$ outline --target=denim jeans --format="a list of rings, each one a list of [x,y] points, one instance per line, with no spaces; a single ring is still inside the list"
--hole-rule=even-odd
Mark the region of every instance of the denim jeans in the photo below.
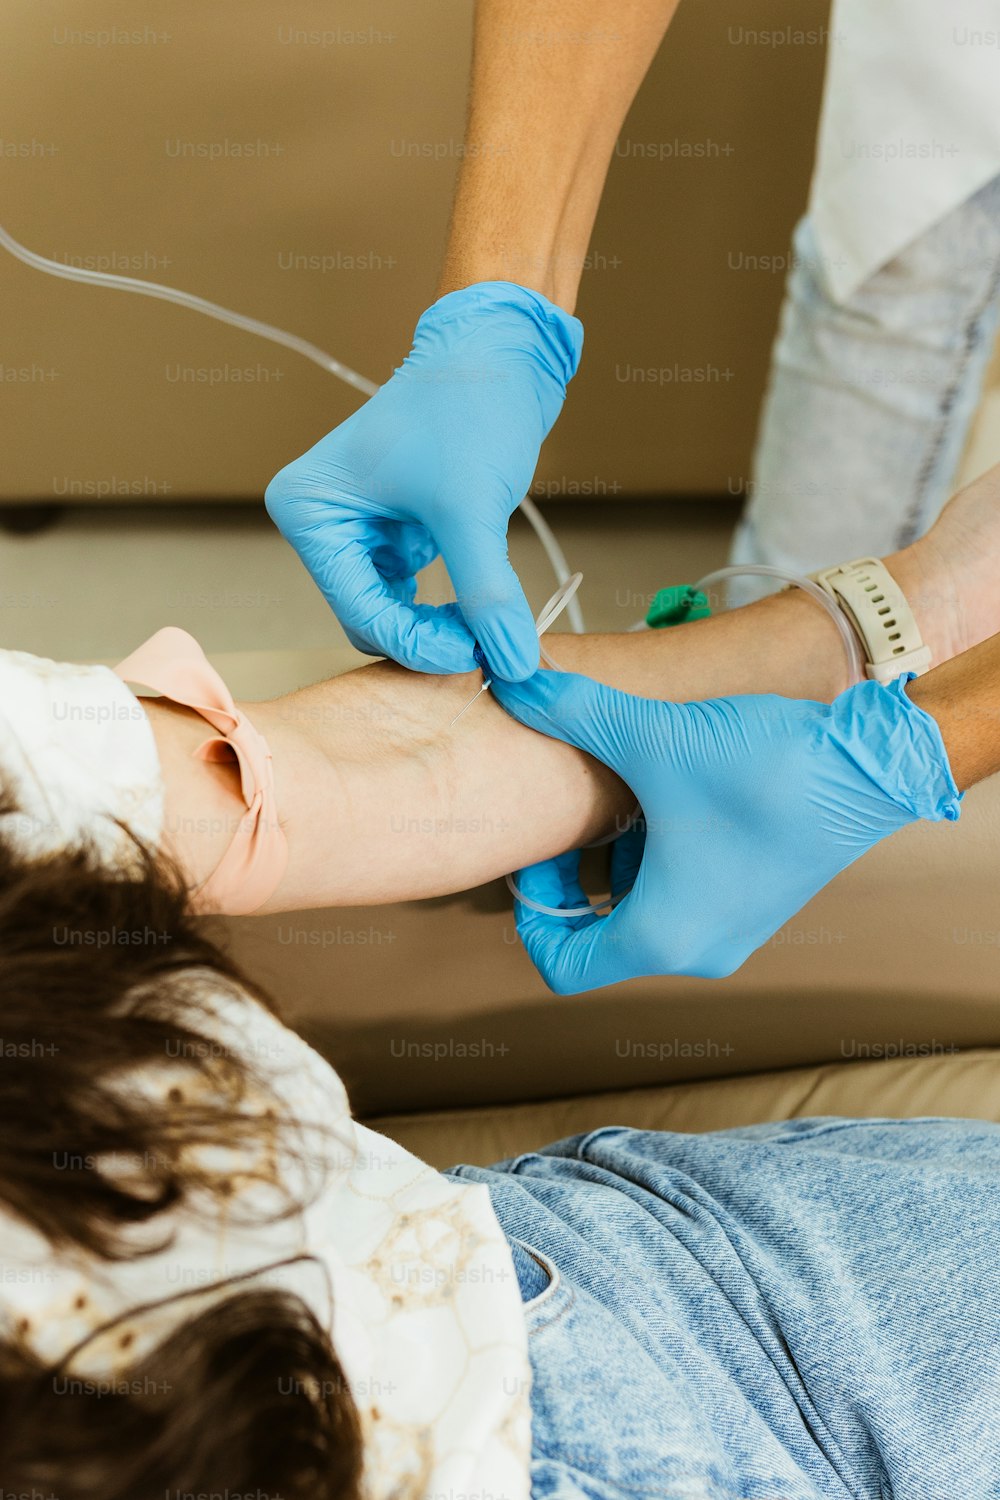
[[[883,555],[904,546],[928,529],[948,498],[982,388],[1000,316],[1000,181],[998,177],[904,250],[841,304],[831,296],[809,219],[799,223],[759,432],[748,500],[733,542],[731,562],[776,564],[802,573],[866,554]]]
[[[513,1245],[528,1328],[533,1380],[532,1500],[894,1500],[997,1500],[1000,1484],[1000,1125],[941,1119],[852,1121],[824,1117],[692,1136],[609,1127],[488,1168],[458,1167],[452,1175],[487,1183],[500,1222]]]

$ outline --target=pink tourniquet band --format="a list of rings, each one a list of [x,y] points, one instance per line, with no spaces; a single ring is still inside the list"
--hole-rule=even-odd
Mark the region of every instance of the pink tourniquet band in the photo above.
[[[286,868],[288,853],[286,838],[278,820],[271,753],[264,738],[236,706],[230,692],[194,638],[178,627],[162,628],[114,669],[124,681],[152,688],[173,702],[196,712],[218,732],[203,743],[194,754],[205,761],[224,761],[234,754],[240,770],[242,792],[247,810],[218,866],[196,892],[197,905],[235,915],[248,914],[258,909],[275,890]]]

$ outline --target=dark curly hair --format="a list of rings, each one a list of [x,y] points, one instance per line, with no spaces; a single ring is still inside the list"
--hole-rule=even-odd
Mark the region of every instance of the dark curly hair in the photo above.
[[[214,987],[269,1004],[198,928],[179,872],[141,847],[119,870],[109,870],[87,849],[28,859],[0,838],[0,1204],[60,1249],[87,1251],[110,1263],[170,1244],[169,1214],[194,1192],[224,1195],[229,1185],[205,1166],[204,1146],[273,1145],[276,1111],[258,1107],[268,1081],[211,1043],[211,1027],[199,1028],[199,998],[208,971]],[[28,1351],[23,1328],[11,1327],[0,1340],[0,1478],[4,1491],[72,1500],[162,1500],[166,1493],[218,1492],[297,1500],[358,1500],[362,1462],[360,1426],[350,1389],[326,1334],[301,1299],[273,1288],[242,1289],[237,1279],[208,1310],[194,1315],[140,1360],[117,1370],[110,1390],[42,1364]],[[171,1089],[160,1105],[120,1087],[122,1078],[161,1065],[166,1054],[212,1085],[210,1107],[203,1089]],[[110,1155],[141,1163],[141,1170],[122,1176],[101,1170]],[[128,943],[107,941],[107,934],[128,934]]]

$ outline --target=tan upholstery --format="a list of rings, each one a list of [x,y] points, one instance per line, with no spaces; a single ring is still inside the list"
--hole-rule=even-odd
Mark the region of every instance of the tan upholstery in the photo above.
[[[120,0],[83,11],[75,0],[7,0],[4,33],[10,76],[4,91],[2,223],[38,253],[163,281],[295,331],[381,383],[405,354],[414,322],[434,295],[463,130],[473,6],[450,0],[301,0],[292,8],[256,0],[233,7],[178,0],[153,15]],[[604,504],[625,493],[725,493],[746,475],[791,228],[805,201],[823,65],[823,46],[769,47],[742,43],[746,28],[823,27],[826,6],[817,0],[804,23],[801,0],[758,0],[752,15],[736,0],[684,6],[619,138],[579,306],[588,328],[585,362],[538,473],[541,494],[589,494]],[[42,373],[3,383],[0,501],[92,501],[111,480],[147,501],[258,497],[274,471],[354,410],[359,395],[298,355],[170,305],[50,279],[0,253],[0,304],[4,367]],[[580,43],[614,47],[615,6],[608,6],[609,40]],[[141,40],[98,43],[114,28]]]
[[[799,1117],[829,1116],[910,1118],[929,1115],[980,1118],[1000,1122],[1000,1050],[982,1050],[960,1054],[840,1065],[766,1073],[738,1079],[724,1079],[512,1106],[502,1109],[437,1111],[415,1116],[385,1116],[368,1122],[424,1159],[441,1168],[463,1162],[485,1165],[575,1133],[615,1124],[647,1129],[689,1133]]]
[[[577,1130],[621,1122],[700,1130],[805,1113],[889,1114],[964,1113],[1000,1118],[1000,1049],[1000,922],[996,901],[1000,832],[1000,777],[968,794],[959,824],[909,828],[842,875],[736,975],[718,983],[678,978],[637,981],[576,999],[556,999],[546,990],[516,941],[508,892],[501,882],[453,898],[383,907],[231,919],[219,925],[238,960],[276,995],[285,1013],[341,1069],[357,1111],[437,1163],[498,1158]],[[214,657],[237,697],[265,696],[349,665],[349,653],[309,653]],[[694,870],[691,878],[704,880],[710,901],[710,872]]]

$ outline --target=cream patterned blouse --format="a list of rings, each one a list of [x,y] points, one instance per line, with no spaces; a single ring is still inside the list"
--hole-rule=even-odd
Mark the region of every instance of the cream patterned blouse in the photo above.
[[[437,1495],[491,1494],[527,1500],[530,1441],[530,1370],[520,1294],[509,1250],[484,1186],[451,1182],[388,1139],[354,1122],[338,1074],[299,1037],[248,996],[220,993],[217,981],[205,976],[212,1044],[243,1057],[297,1122],[296,1139],[280,1175],[302,1205],[291,1217],[260,1223],[275,1197],[250,1162],[242,1185],[227,1203],[192,1204],[173,1218],[174,1242],[154,1255],[110,1264],[85,1253],[54,1252],[36,1231],[9,1215],[0,1216],[6,1272],[0,1286],[0,1321],[6,1338],[17,1328],[40,1357],[55,1363],[86,1338],[67,1373],[86,1379],[115,1379],[125,1331],[129,1365],[212,1300],[251,1284],[270,1284],[300,1294],[331,1338],[360,1413],[365,1437],[365,1493],[373,1500],[420,1500]],[[0,650],[0,779],[15,795],[18,811],[0,817],[0,834],[35,852],[89,839],[110,863],[123,860],[130,846],[115,819],[154,845],[162,827],[163,788],[149,719],[131,692],[109,669],[61,664]],[[132,1086],[162,1094],[178,1081],[169,1059],[156,1076],[146,1074]]]

